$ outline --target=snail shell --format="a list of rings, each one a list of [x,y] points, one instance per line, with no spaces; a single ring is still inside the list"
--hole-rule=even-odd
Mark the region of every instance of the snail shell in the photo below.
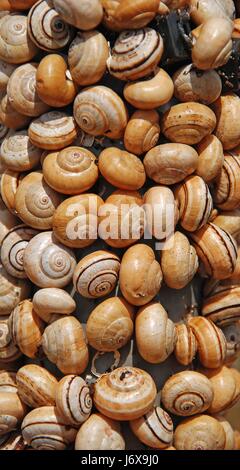
[[[120,423],[114,421],[99,413],[93,413],[87,420],[80,428],[77,435],[75,443],[75,450],[119,450],[125,450],[125,442],[123,437],[121,433]]]
[[[77,0],[53,0],[54,7],[55,9],[63,20],[81,30],[91,30],[95,28],[101,22],[103,15],[103,9],[100,0],[81,0],[81,3]]]
[[[33,364],[29,364],[22,367],[18,370],[16,378],[18,390],[18,393],[22,401],[32,408],[38,408],[42,406],[46,406],[55,405],[55,398],[56,388],[58,383],[54,376],[47,370],[37,365]]]
[[[18,11],[23,10],[27,10],[38,0],[1,0],[0,7],[1,5],[1,10],[8,10],[13,11],[17,10]]]
[[[117,284],[120,266],[120,258],[111,252],[100,250],[102,251],[96,251],[86,256],[80,260],[74,272],[73,278],[73,282],[76,289],[83,297],[94,299],[110,294]]]
[[[233,43],[232,42],[233,22],[226,18],[216,18],[216,17],[208,20],[198,27],[197,31],[192,32],[193,37],[192,60],[193,63],[198,69],[203,70],[214,69],[222,66],[227,63],[231,55]]]
[[[18,346],[21,352],[25,355],[30,358],[34,358],[37,356],[39,347],[41,343],[42,335],[44,328],[43,323],[36,313],[33,308],[32,302],[29,300],[24,300],[18,304],[13,311],[10,316],[8,322],[9,326],[9,330],[14,344]]]
[[[238,359],[240,348],[240,321],[238,321],[234,323],[224,327],[223,330],[225,336],[227,341],[227,356],[225,364],[230,366],[234,363],[236,359]]]
[[[51,231],[47,232],[43,232],[37,235],[32,239],[24,253],[24,268],[27,275],[31,281],[41,288],[46,288],[53,287],[62,288],[69,284],[72,278],[76,263],[75,257],[72,251],[58,242]]]
[[[56,390],[56,406],[58,411],[63,418],[66,423],[73,426],[79,426],[88,419],[91,413],[92,405],[92,399],[90,395],[90,390],[87,384],[82,378],[75,375],[69,375],[62,378],[58,384]]]
[[[17,393],[16,374],[17,373],[5,370],[1,370],[0,373],[0,393],[3,392],[8,392]]]
[[[1,261],[4,267],[9,274],[14,277],[21,279],[27,278],[24,268],[23,263],[23,258],[24,252],[29,242],[38,232],[24,225],[20,225],[12,228],[5,237],[2,242],[1,251]]]
[[[17,429],[27,412],[27,409],[20,399],[17,393],[5,392],[0,392],[0,436],[4,435],[13,430]]]
[[[128,343],[133,333],[133,308],[123,299],[117,297],[113,297],[106,300],[99,304],[91,313],[87,321],[86,332],[88,343],[97,350],[106,352],[111,351],[116,351]]]
[[[54,406],[43,406],[43,407],[34,409],[27,414],[22,423],[22,435],[27,444],[37,450],[65,450],[70,443],[74,442],[76,436],[77,430],[62,422],[62,418]]]
[[[198,257],[195,248],[191,246],[186,236],[179,232],[175,232],[174,234],[165,245],[165,250],[162,251],[161,258],[161,264],[164,280],[167,286],[173,289],[181,289],[187,286],[191,282],[197,271],[199,266]]]
[[[210,135],[206,137],[198,144],[197,149],[199,157],[197,165],[196,174],[202,178],[207,184],[213,181],[221,172],[223,166],[224,158],[223,148],[222,144],[218,138],[214,135]]]
[[[1,98],[0,96],[0,117],[1,125],[3,125],[11,129],[21,129],[29,125],[30,119],[29,117],[21,114],[16,111],[12,106],[8,98],[7,93],[6,95]]]
[[[231,368],[230,370],[235,380],[236,387],[235,394],[234,393],[232,404],[231,402],[228,408],[230,408],[232,407],[239,402],[240,396],[240,374],[238,370],[234,368]]]
[[[145,245],[137,244],[126,251],[122,259],[120,270],[120,287],[123,295],[129,303],[138,306],[144,305],[151,301],[158,293],[161,287],[162,281],[162,273],[160,265],[155,258],[154,251],[149,246]]]
[[[2,60],[0,60],[0,92],[6,92],[8,82],[10,77],[16,68],[18,66],[14,64],[10,64]]]
[[[42,150],[34,146],[30,141],[27,131],[23,130],[24,131],[12,131],[6,136],[1,145],[1,159],[5,166],[12,171],[21,172],[30,170],[38,165],[42,154]]]
[[[190,232],[194,232],[205,226],[209,219],[213,208],[213,204],[211,195],[208,187],[204,180],[200,177],[195,175],[187,177],[184,182],[177,187],[174,193],[177,201],[179,205],[180,219],[180,223],[182,227],[186,230]]]
[[[144,166],[148,177],[155,181],[157,183],[167,185],[171,185],[180,182],[195,171],[198,163],[198,154],[193,148],[185,144],[173,143],[168,143],[157,146],[151,149],[146,155],[144,159]]]
[[[0,244],[2,244],[2,242],[5,237],[9,231],[19,223],[19,220],[11,213],[9,211],[6,207],[2,199],[0,197]],[[1,193],[1,189],[0,187],[0,191]]]
[[[114,192],[106,199],[105,204],[101,206],[99,210],[100,222],[98,229],[99,238],[101,238],[109,245],[116,248],[123,248],[128,247],[141,238],[144,232],[145,222],[145,215],[143,207],[142,209],[143,201],[141,196],[138,192],[122,190],[119,190]]]
[[[165,361],[169,355],[173,352],[176,341],[176,331],[174,323],[169,319],[167,313],[161,304],[157,302],[153,302],[143,307],[137,313],[135,326],[136,332],[136,340],[138,351],[142,358],[146,361],[153,364],[158,364]]]
[[[156,186],[151,188],[146,192],[144,196],[144,200],[146,215],[147,224],[149,232],[158,240],[165,240],[170,235],[172,235],[172,231],[169,235],[169,229],[171,232],[173,227],[174,228],[177,223],[179,217],[179,213],[177,203],[174,199],[174,195],[170,188],[163,186]]]
[[[235,8],[233,0],[190,0],[189,4],[190,6],[191,19],[198,25],[199,25],[211,18],[229,18],[233,19],[235,15]]]
[[[147,12],[139,14],[139,5],[142,10],[143,2],[135,1],[134,4],[129,2],[130,8],[132,13],[129,15],[132,16],[128,20],[120,21],[118,14],[119,10],[118,9],[121,5],[122,0],[102,0],[101,4],[102,3],[104,11],[103,24],[109,29],[115,31],[119,31],[129,29],[137,29],[142,28],[152,21],[155,16],[159,6],[159,2],[155,0],[144,2],[145,6],[147,5]],[[134,10],[137,11],[136,16],[132,17]],[[126,10],[129,11],[129,8]]]
[[[197,253],[203,264],[207,275],[211,276],[215,279],[225,279],[229,277],[233,274],[236,265],[237,255],[237,250],[235,242],[231,235],[212,223],[208,223],[195,233],[191,233],[191,237],[193,241],[193,244],[196,249]]]
[[[57,12],[53,7],[53,0],[39,0],[31,9],[28,15],[28,33],[31,39],[35,44],[39,48],[50,52],[64,48],[70,41],[72,37],[72,30],[70,26],[63,21]]]
[[[143,416],[137,419],[130,421],[130,427],[132,431],[139,440],[149,447],[156,449],[164,449],[172,443],[173,437],[173,423],[171,418],[164,410],[159,407],[155,407]]]
[[[240,210],[238,209],[239,210],[229,211],[222,211],[218,212],[215,218],[213,219],[213,223],[229,233],[232,236],[236,239],[240,233]]]
[[[66,194],[80,194],[90,189],[96,182],[98,178],[98,168],[96,164],[96,157],[92,152],[84,148],[78,147],[69,147],[58,152],[48,154],[44,160],[43,165],[43,171],[44,177],[49,186],[61,193]]]
[[[119,421],[136,419],[142,416],[151,409],[155,400],[157,391],[155,384],[151,376],[143,370],[132,367],[121,367],[108,374],[101,376],[94,386],[94,404],[99,411],[108,417]]]
[[[215,370],[204,370],[203,372],[208,378],[211,382],[214,394],[212,403],[208,411],[210,414],[214,414],[219,413],[223,411],[231,406],[234,400],[236,392],[236,381],[231,369],[224,366],[220,368]]]
[[[188,324],[176,324],[176,333],[177,339],[174,352],[176,358],[179,363],[185,366],[191,364],[196,355],[198,345],[197,344],[196,338]]]
[[[221,142],[225,150],[229,150],[234,148],[240,144],[240,127],[236,124],[240,111],[240,98],[236,94],[232,93],[227,93],[219,97],[212,106],[213,111],[214,110],[217,120],[217,124],[214,132],[215,134]]]
[[[200,71],[194,68],[193,64],[183,65],[173,76],[174,88],[174,94],[177,99],[182,102],[199,102],[203,104],[208,105],[212,103],[220,97],[222,89],[222,82],[220,77],[216,71],[212,70]]]
[[[230,286],[223,286],[218,288],[205,297],[204,300],[201,314],[205,316],[209,319],[213,321],[216,325],[222,327],[233,323],[240,319],[239,305],[240,295],[240,285],[234,286],[228,285]]]
[[[93,86],[82,91],[78,94],[74,102],[74,116],[79,127],[85,132],[95,136],[104,135],[111,139],[118,139],[122,137],[128,120],[128,114],[123,100],[111,89],[105,86]]]
[[[173,375],[166,381],[161,392],[161,400],[165,408],[170,412],[176,415],[183,416],[190,416],[195,414],[202,413],[208,409],[212,402],[214,394],[213,393],[213,388],[209,379],[202,374],[194,371],[184,371]]]
[[[174,87],[173,82],[171,78],[163,68],[158,69],[157,67],[154,77],[147,80],[142,81],[138,81],[125,85],[124,90],[124,96],[127,101],[133,106],[142,110],[151,110],[159,107],[170,101],[173,95],[174,91]]]
[[[124,190],[130,190],[134,191],[139,189],[145,184],[146,178],[144,167],[140,159],[133,154],[115,147],[110,147],[103,150],[99,157],[99,168],[100,172],[105,179],[111,184],[116,187]]]
[[[24,176],[23,175],[11,170],[5,170],[1,176],[0,187],[1,196],[3,201],[10,212],[15,215],[16,214],[15,209],[15,197],[17,189],[21,181]],[[15,219],[16,221],[14,225],[17,225],[18,223],[17,219]],[[13,227],[9,227],[9,229],[11,228]]]
[[[57,239],[66,246],[77,248],[81,248],[86,247],[94,243],[97,238],[98,216],[99,209],[103,204],[103,200],[98,195],[89,193],[69,198],[62,202],[55,211],[53,219],[53,232]]]
[[[224,155],[224,160],[222,169],[217,178],[214,185],[213,196],[214,201],[217,207],[223,210],[233,210],[239,208],[240,204],[240,147]]]
[[[46,150],[52,150],[56,151],[71,145],[77,136],[77,127],[75,122],[72,116],[68,116],[66,113],[57,111],[53,111],[44,114],[40,117],[32,121],[29,127],[28,132],[31,142],[38,147],[42,148]]]
[[[233,429],[231,425],[223,416],[219,415],[215,415],[214,417],[219,421],[223,428],[225,433],[226,440],[224,450],[234,450],[235,444],[235,438]]]
[[[39,97],[36,90],[36,73],[38,65],[30,63],[29,64],[25,64],[17,68],[12,74],[9,80],[7,88],[7,93],[9,101],[13,108],[19,113],[24,115],[36,117],[48,111],[49,106],[42,102]]]
[[[120,21],[127,21],[132,19],[141,14],[150,12],[157,13],[158,11],[159,6],[159,2],[156,0],[135,0],[134,3],[130,0],[121,0],[116,10],[115,15],[116,18],[119,18]]]
[[[48,186],[44,180],[42,172],[37,171],[30,173],[24,177],[20,185],[17,190],[15,198],[16,202],[16,212],[23,222],[32,227],[37,229],[46,230],[51,228],[53,215],[56,209],[62,200],[61,196]]]
[[[145,77],[153,72],[160,61],[163,53],[163,40],[159,33],[157,33],[153,28],[143,28],[145,29],[123,31],[118,38],[115,43],[108,61],[108,67],[110,74],[121,80],[136,80]]]
[[[4,268],[4,267],[0,265],[0,316],[4,315],[8,316],[17,305],[21,301],[29,297],[31,292],[31,288],[30,284],[25,279],[24,281],[11,276]]]
[[[72,78],[78,85],[85,86],[94,84],[101,80],[107,68],[107,60],[109,56],[109,48],[108,43],[103,34],[96,30],[93,31],[79,32],[72,43],[71,43],[68,54],[68,62]]]
[[[213,111],[203,104],[192,102],[182,103],[173,106],[164,113],[162,121],[162,131],[166,138],[173,142],[191,145],[198,144],[203,138],[212,133],[216,125],[216,117]]]
[[[224,449],[226,437],[225,436],[225,432],[221,424],[214,418],[210,416],[204,415],[199,415],[187,419],[183,421],[179,424],[175,430],[174,437],[174,445],[177,450],[222,450]]]
[[[205,367],[212,369],[219,367],[224,363],[226,356],[227,348],[227,344],[226,339],[222,331],[212,322],[203,317],[192,317],[188,322],[196,338],[198,345],[198,353],[201,364]]]
[[[76,308],[76,304],[70,295],[65,291],[61,289],[55,288],[44,288],[46,289],[41,289],[34,294],[32,302],[33,302],[33,307],[35,311],[42,320],[47,323],[50,323],[52,318],[54,314],[69,315],[74,312]]]
[[[17,431],[9,434],[4,434],[0,440],[0,450],[3,451],[10,451],[12,450],[17,451],[21,451],[26,449],[27,445],[24,441],[21,432]]]
[[[236,430],[234,432],[235,443],[234,450],[240,450],[240,431]]]
[[[28,35],[27,26],[27,17],[23,15],[15,14],[10,14],[0,18],[0,58],[8,63],[21,64],[30,61],[37,54],[38,50],[35,44],[31,40]]]
[[[87,367],[89,358],[87,345],[86,344],[83,329],[79,321],[74,316],[69,316],[55,321],[45,329],[42,339],[42,345],[44,352],[50,361],[54,363],[60,370],[64,374],[73,374],[80,375]]]
[[[12,339],[10,330],[9,329],[8,321],[8,317],[0,317],[0,359],[1,363],[5,364],[6,363],[11,363],[13,362],[21,356],[21,353],[19,349],[14,343]]]
[[[124,145],[126,149],[131,153],[138,155],[148,151],[157,145],[160,136],[159,115],[156,110],[148,110],[144,111],[138,110],[133,113],[130,119],[125,130],[124,139]]]
[[[72,103],[77,93],[77,87],[73,81],[67,69],[67,63],[62,56],[55,54],[49,54],[43,58],[38,66],[36,74],[36,88],[38,95],[43,102],[50,106],[57,107],[62,107]],[[45,111],[47,110],[48,106],[46,106]],[[56,88],[56,82],[58,85]]]

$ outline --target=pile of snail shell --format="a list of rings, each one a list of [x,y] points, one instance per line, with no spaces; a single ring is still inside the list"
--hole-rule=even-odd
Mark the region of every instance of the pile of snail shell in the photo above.
[[[164,450],[231,450],[240,448],[239,432],[227,421],[226,412],[240,400],[240,372],[233,366],[240,353],[240,98],[238,93],[222,93],[222,81],[217,70],[230,60],[234,38],[239,37],[239,3],[231,0],[39,0],[0,0],[0,380],[0,450],[122,450],[130,447]],[[189,63],[179,64],[172,69],[163,65],[167,38],[160,35],[157,27],[159,17],[184,8],[189,10],[192,28]],[[167,206],[172,205],[174,231],[166,241],[148,210],[156,206],[168,217]],[[183,292],[191,292],[197,282],[201,293],[197,307],[188,302],[184,313],[179,311],[179,298]],[[97,371],[97,361],[101,356],[115,358],[108,370]],[[175,314],[169,311],[162,295],[164,291],[173,299]],[[132,347],[137,362],[127,363],[125,351]],[[165,360],[164,382],[158,380]],[[102,227],[111,226],[111,232],[106,238]],[[124,238],[119,231],[119,221],[127,234]],[[126,426],[135,444],[126,439]],[[136,212],[140,215],[137,226],[133,217]],[[152,242],[144,237],[146,226]],[[121,208],[127,204],[130,208],[126,214]]]

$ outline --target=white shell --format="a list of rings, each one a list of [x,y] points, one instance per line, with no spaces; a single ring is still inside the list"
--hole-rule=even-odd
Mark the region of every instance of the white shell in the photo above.
[[[99,413],[93,413],[85,423],[83,424],[78,432],[75,443],[75,450],[82,450],[84,451],[89,450],[93,451],[94,450],[108,451],[125,450],[125,442],[121,433],[120,423],[114,420],[112,420],[103,415]]]
[[[91,412],[92,406],[92,399],[90,395],[90,390],[87,384],[82,378],[75,375],[69,375],[64,377],[60,381],[56,389],[56,406],[59,412],[64,419],[67,424],[75,426],[80,426],[83,422],[87,420]]]
[[[11,131],[5,138],[2,143],[1,148],[1,159],[5,166],[9,169],[19,172],[30,170],[38,165],[42,154],[42,150],[34,146],[30,141],[27,131],[23,130],[24,131]]]
[[[35,311],[46,323],[50,322],[54,314],[63,315],[69,315],[74,312],[76,308],[76,304],[70,295],[65,291],[61,289],[55,288],[44,288],[46,289],[41,289],[34,294],[32,302],[33,302],[33,307]]]
[[[0,317],[0,361],[3,363],[7,363],[12,362],[19,358],[21,355],[21,353],[19,349],[14,343],[11,337],[11,336],[8,323],[8,317]]]
[[[27,18],[25,15],[15,14],[9,14],[0,19],[0,59],[1,59],[9,63],[17,64],[21,64],[31,60],[36,54],[38,50],[31,40],[28,36],[27,31]]]

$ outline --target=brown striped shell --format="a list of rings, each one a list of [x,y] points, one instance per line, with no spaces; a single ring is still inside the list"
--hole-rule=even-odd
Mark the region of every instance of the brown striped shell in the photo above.
[[[17,393],[16,374],[16,372],[14,372],[6,370],[0,370],[0,393],[3,392],[8,392]]]
[[[220,96],[212,105],[212,109],[213,109],[217,119],[217,124],[214,133],[217,137],[222,143],[224,150],[229,150],[233,149],[240,144],[240,130],[237,124],[237,120],[239,115],[240,109],[240,100],[239,96],[233,93],[227,93]]]
[[[80,260],[74,272],[73,279],[74,286],[81,296],[88,298],[98,298],[110,294],[117,284],[120,266],[120,259],[116,255],[109,252],[101,250],[102,251],[96,251],[86,256]]]
[[[10,230],[5,237],[2,242],[1,251],[1,261],[7,272],[12,276],[21,279],[27,278],[24,267],[23,262],[23,258],[24,252],[29,242],[34,236],[38,234],[37,231],[25,225],[20,225]]]
[[[179,206],[180,218],[180,225],[186,230],[190,232],[194,232],[204,226],[209,219],[213,208],[212,198],[208,187],[204,180],[198,176],[194,175],[189,177],[175,189],[174,194]]]
[[[230,285],[219,285],[209,293],[205,295],[202,308],[201,314],[207,318],[213,321],[216,325],[221,327],[229,325],[236,321],[240,319],[240,285],[235,286],[230,284]]]
[[[99,413],[93,413],[81,426],[76,437],[75,446],[75,450],[80,450],[84,451],[89,450],[91,451],[96,450],[106,451],[113,450],[125,450],[125,442],[123,437],[121,431],[120,423],[114,420],[112,420],[103,415]]]
[[[10,329],[9,331],[8,318],[6,317],[0,317],[0,359],[1,363],[9,363],[13,362],[21,356],[21,352],[17,346],[14,343],[12,339]]]
[[[21,64],[29,61],[37,54],[38,50],[35,44],[32,42],[27,33],[27,18],[25,15],[15,14],[9,14],[0,19],[0,59],[4,60],[9,63],[17,64]]]
[[[124,137],[124,145],[126,149],[131,153],[138,155],[148,151],[157,145],[160,136],[159,115],[156,110],[136,110],[132,115],[129,121],[125,130]]]
[[[189,319],[188,323],[194,334],[196,338],[198,345],[198,353],[201,364],[205,367],[212,369],[219,367],[223,364],[226,358],[227,348],[227,344],[226,339],[222,331],[212,322],[203,317],[193,317]]]
[[[67,292],[62,289],[51,287],[53,288],[46,288],[38,290],[34,295],[32,300],[34,309],[38,315],[44,322],[49,323],[58,315],[69,315],[74,312],[76,308],[76,304],[73,298]]]
[[[198,347],[196,338],[191,329],[189,325],[183,323],[176,325],[176,331],[177,339],[175,347],[174,352],[176,358],[179,363],[185,366],[191,364],[196,355],[197,351],[197,347]]]
[[[47,370],[37,365],[33,364],[29,364],[22,367],[18,370],[16,377],[18,393],[22,401],[30,407],[33,408],[37,408],[45,406],[55,405],[55,396],[57,384],[58,383],[54,376]]]
[[[235,210],[233,211],[221,211],[217,212],[216,216],[213,220],[213,223],[229,233],[236,239],[237,239],[240,234],[240,209]]]
[[[70,443],[74,442],[76,436],[77,430],[64,423],[56,408],[52,406],[43,406],[43,407],[35,409],[29,412],[23,421],[21,429],[24,440],[32,447],[37,450],[64,450],[68,447]]]
[[[102,5],[100,0],[91,0],[89,4],[89,0],[81,0],[81,2],[78,0],[53,0],[54,8],[59,14],[59,15],[63,20],[81,30],[91,30],[95,28],[101,21],[103,16],[103,10]]]
[[[119,421],[136,419],[148,412],[152,407],[155,400],[157,391],[156,386],[151,376],[146,372],[140,369],[133,367],[121,367],[110,373],[102,375],[95,384],[93,398],[96,408],[102,413],[108,417]]]
[[[75,426],[79,426],[88,419],[91,413],[92,405],[92,399],[90,395],[90,390],[87,384],[82,378],[75,375],[69,375],[62,378],[59,382],[56,389],[56,407],[65,422],[70,425]]]
[[[14,171],[19,172],[30,170],[38,165],[43,151],[35,146],[31,143],[27,131],[23,130],[24,131],[12,131],[6,136],[1,145],[1,159],[7,169]]]
[[[214,102],[220,96],[222,89],[222,83],[220,77],[215,70],[200,71],[194,68],[193,64],[185,65],[176,71],[173,76],[174,88],[174,94],[177,99],[182,102],[188,102],[190,101],[199,102],[203,104],[208,105]]]
[[[46,113],[31,122],[28,130],[28,134],[32,143],[37,147],[47,150],[59,150],[71,145],[77,136],[77,127],[75,121],[73,117],[68,115],[64,112],[56,111],[51,111],[48,113]]]
[[[232,210],[236,209],[240,207],[240,148],[238,148],[226,153],[225,152],[223,166],[219,175],[214,184],[213,197],[215,204],[219,209],[224,210]]]
[[[174,435],[174,445],[177,450],[194,450],[192,451],[201,450],[222,450],[224,449],[226,437],[225,436],[225,432],[221,424],[214,418],[210,416],[203,414],[205,415],[199,415],[185,419],[176,427]]]
[[[27,412],[27,408],[23,402],[20,399],[17,393],[5,392],[0,392],[0,436],[5,435],[13,430],[17,429]]]
[[[4,315],[8,316],[17,305],[19,301],[21,301],[30,296],[31,292],[31,287],[29,282],[25,280],[18,279],[12,276],[6,271],[2,265],[0,265],[0,316]]]
[[[157,449],[163,449],[171,445],[173,438],[173,423],[171,417],[163,409],[159,407],[155,407],[143,416],[137,419],[130,421],[130,427],[132,431],[138,439],[146,445],[152,448]]]
[[[15,197],[17,189],[24,175],[20,174],[17,172],[10,170],[5,170],[3,174],[1,175],[0,188],[1,196],[3,201],[5,205],[12,214],[16,215],[15,208]],[[16,223],[13,225],[17,225],[17,220],[16,218]]]

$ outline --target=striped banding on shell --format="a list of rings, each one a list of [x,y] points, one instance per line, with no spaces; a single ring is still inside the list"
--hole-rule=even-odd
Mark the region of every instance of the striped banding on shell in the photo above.
[[[13,450],[16,451],[20,451],[24,450],[27,446],[27,445],[22,436],[21,432],[17,432],[19,431],[13,433],[4,435],[0,437],[0,451],[6,450],[7,451]]]
[[[75,375],[70,375],[63,378],[58,384],[56,391],[56,406],[59,412],[64,419],[64,421],[70,425],[78,426],[88,419],[90,415],[92,407],[92,399],[90,395],[90,390],[86,383],[82,378]]]
[[[21,353],[19,349],[14,343],[10,333],[8,322],[8,318],[0,317],[0,361],[3,363],[9,363],[14,361],[20,357]]]
[[[17,132],[12,130],[8,134],[3,141],[1,145],[1,159],[7,169],[14,171],[21,172],[25,171],[30,170],[38,165],[43,151],[35,146],[31,143],[28,134],[26,130],[19,131]]]
[[[177,339],[175,347],[174,352],[176,358],[179,363],[186,366],[192,363],[197,351],[197,342],[195,337],[189,325],[183,323],[176,325],[176,331]]]
[[[204,299],[202,310],[201,314],[214,322],[218,326],[223,327],[240,320],[240,286],[235,286],[231,285],[227,286],[217,286],[217,288],[207,296]]]
[[[28,35],[27,26],[27,17],[23,14],[8,14],[1,18],[0,19],[0,59],[5,61],[9,63],[17,64],[21,64],[29,61],[37,54],[38,50],[35,44],[31,40]]]
[[[50,52],[64,48],[70,41],[72,37],[72,30],[71,26],[64,22],[55,9],[54,10],[52,0],[40,0],[30,10],[28,17],[28,33],[31,39],[39,48]]]
[[[106,251],[98,251],[84,257],[78,264],[75,270],[73,278],[74,285],[79,294],[87,298],[95,298],[102,297],[109,294],[115,287],[118,281],[118,277],[120,266],[120,259],[115,255]]]
[[[4,267],[0,265],[0,316],[9,316],[14,308],[16,307],[18,303],[26,298],[30,297],[31,293],[31,286],[29,282],[24,279],[19,279],[8,274]]]
[[[38,408],[42,406],[48,406],[55,405],[55,399],[56,387],[58,383],[57,379],[46,369],[35,364],[29,364],[20,368],[17,373],[16,378],[18,390],[18,393],[22,401],[32,408]]]
[[[78,133],[77,128],[75,121],[72,116],[68,116],[66,113],[57,111],[53,111],[43,114],[42,116],[32,121],[30,125],[28,130],[28,134],[32,143],[38,147],[47,150],[59,150],[68,146],[76,139]]]
[[[155,407],[143,416],[137,419],[129,422],[132,431],[141,442],[148,446],[152,448],[159,449],[163,449],[171,445],[173,438],[173,423],[171,417],[163,409],[159,407]]]
[[[234,150],[225,154],[223,167],[217,180],[215,181],[213,193],[213,199],[216,205],[222,210],[233,210],[239,208],[240,204],[240,150],[236,151],[236,153]]]
[[[143,29],[123,31],[120,35],[115,43],[108,61],[108,67],[110,74],[122,80],[135,80],[146,76],[153,72],[162,57],[164,47],[162,37],[153,28],[143,28]]]
[[[17,393],[16,374],[16,372],[5,370],[1,370],[0,373],[0,393],[3,392],[8,392]]]

